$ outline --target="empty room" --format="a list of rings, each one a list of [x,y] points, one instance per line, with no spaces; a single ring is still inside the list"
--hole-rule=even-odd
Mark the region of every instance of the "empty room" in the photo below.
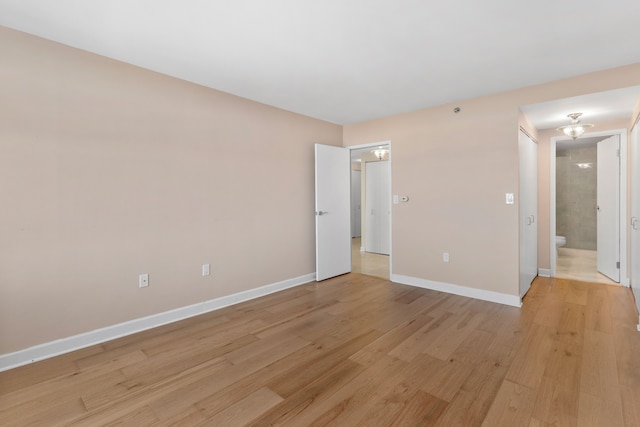
[[[640,2],[630,1],[563,3],[366,1],[110,2],[0,0],[0,425],[365,426],[640,426],[640,87]],[[573,255],[588,253],[589,267]]]

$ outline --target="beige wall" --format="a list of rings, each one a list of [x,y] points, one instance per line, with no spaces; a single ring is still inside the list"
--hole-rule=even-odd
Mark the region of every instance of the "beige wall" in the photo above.
[[[130,320],[315,272],[314,247],[313,143],[342,145],[342,127],[273,108],[0,27],[0,207],[0,354]],[[138,274],[150,273],[150,288],[137,289]],[[211,263],[212,276],[201,277],[201,264]]]
[[[313,143],[352,145],[393,140],[393,193],[410,196],[410,202],[393,206],[393,273],[518,295],[518,206],[504,205],[504,192],[518,192],[517,133],[522,105],[640,84],[639,64],[348,126],[341,127],[262,105],[0,27],[0,154],[0,354],[314,272],[313,199]],[[150,288],[137,288],[138,273],[150,272]],[[203,278],[199,271],[202,263],[212,264],[212,276]],[[451,253],[451,263],[442,264],[443,251]],[[463,108],[459,115],[452,112],[454,105]]]
[[[354,145],[390,139],[393,144],[392,193],[410,196],[410,203],[393,205],[393,273],[401,275],[453,284],[518,296],[518,221],[517,206],[505,205],[504,193],[515,192],[518,201],[518,129],[521,124],[520,106],[640,84],[640,63],[619,68],[436,107],[344,127],[344,145]],[[442,263],[442,254],[445,250],[450,253],[450,263]],[[539,200],[539,209],[548,209],[548,201]],[[452,110],[458,105],[462,111],[455,115]],[[540,157],[545,155],[541,148]]]
[[[635,106],[631,121],[629,127],[632,128],[635,126],[640,118],[640,99],[639,99]]]

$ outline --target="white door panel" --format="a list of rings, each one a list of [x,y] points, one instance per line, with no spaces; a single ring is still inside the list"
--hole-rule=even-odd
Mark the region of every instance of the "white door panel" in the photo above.
[[[350,190],[350,151],[345,148],[315,144],[315,193],[316,237],[316,280],[320,281],[328,278],[347,273],[351,271]]]
[[[619,150],[620,146],[619,136],[615,135],[597,143],[597,267],[598,271],[615,281],[620,282],[619,257],[620,250],[619,237],[619,208],[620,204],[619,197],[620,173]]]
[[[520,177],[519,195],[520,235],[520,267],[519,290],[521,297],[525,295],[538,272],[537,251],[537,181],[537,144],[521,131],[519,137]]]
[[[637,307],[640,313],[640,122],[636,124],[631,135],[631,231],[631,255],[630,259],[631,267],[631,283],[634,294]]]
[[[390,185],[390,173],[388,160],[387,161],[371,162],[366,163],[366,189],[365,187],[367,216],[365,227],[365,251],[370,252],[388,255],[390,252],[390,212],[391,206]]]
[[[352,170],[351,173],[351,234],[352,238],[361,237],[361,188],[361,170]]]

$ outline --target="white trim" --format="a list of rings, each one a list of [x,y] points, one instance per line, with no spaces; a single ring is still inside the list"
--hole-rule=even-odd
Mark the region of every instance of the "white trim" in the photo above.
[[[619,242],[620,246],[620,271],[619,276],[621,285],[630,286],[628,262],[627,243],[627,228],[628,224],[627,217],[628,195],[627,191],[628,175],[627,164],[628,166],[627,147],[628,149],[627,129],[621,129],[620,131],[620,178],[619,188],[620,194],[619,228],[620,238]]]
[[[612,135],[619,135],[620,139],[620,185],[619,189],[620,193],[619,217],[619,238],[620,284],[629,286],[630,282],[628,275],[627,258],[627,158],[627,129],[614,129],[614,130],[586,133],[582,136],[586,137]],[[550,247],[551,277],[555,277],[556,273],[557,253],[555,245],[556,227],[556,141],[569,140],[569,137],[559,136],[550,138],[550,239]]]
[[[538,275],[542,277],[551,277],[551,270],[549,269],[545,269],[539,268],[538,271]]]
[[[146,330],[209,312],[235,304],[314,281],[316,274],[312,273],[306,275],[225,296],[164,312],[144,317],[54,341],[38,345],[11,353],[0,355],[0,372],[45,359]]]
[[[521,307],[522,303],[520,297],[516,295],[510,295],[496,292],[473,288],[447,283],[418,278],[407,276],[392,274],[391,281],[397,283],[423,288],[439,291],[462,296],[492,302],[517,307]]]
[[[392,141],[388,140],[385,140],[387,141],[382,141],[370,143],[367,143],[355,145],[345,146],[350,150],[356,150],[366,148],[376,148],[379,146],[386,145],[390,145]],[[391,147],[389,147],[389,148],[391,152]]]
[[[556,241],[556,167],[557,169],[556,160],[557,151],[556,148],[556,140],[564,138],[561,137],[552,137],[550,140],[550,187],[549,192],[550,196],[549,203],[550,207],[549,211],[550,237],[550,277],[556,277],[557,252]]]

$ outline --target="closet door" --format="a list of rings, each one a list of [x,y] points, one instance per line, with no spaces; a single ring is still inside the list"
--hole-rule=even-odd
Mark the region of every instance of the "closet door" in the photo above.
[[[525,295],[529,288],[531,283],[537,275],[537,225],[538,221],[537,208],[537,145],[526,133],[520,132],[519,137],[520,179],[519,191],[520,197],[519,206],[520,228],[520,270],[519,289],[521,298]]]
[[[370,252],[389,255],[390,251],[390,211],[391,207],[390,186],[390,173],[388,160],[378,162],[366,162],[365,179],[366,187],[365,191],[366,197],[365,202],[366,206],[365,245],[365,251]]]
[[[361,237],[361,170],[351,170],[351,238]]]

